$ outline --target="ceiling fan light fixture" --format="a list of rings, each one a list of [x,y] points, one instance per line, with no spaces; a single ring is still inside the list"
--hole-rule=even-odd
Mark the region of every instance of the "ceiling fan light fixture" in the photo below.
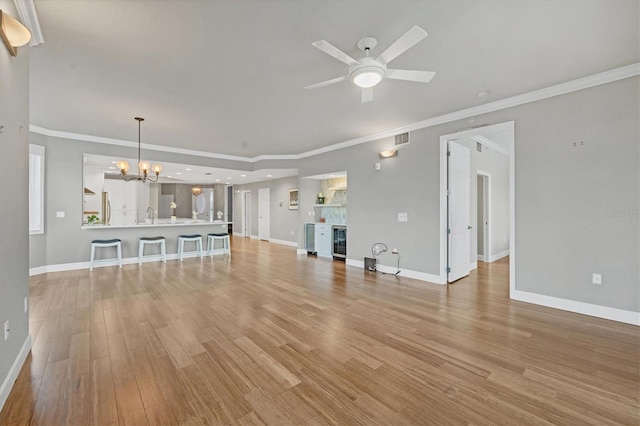
[[[379,83],[384,77],[384,71],[382,68],[374,66],[366,66],[355,69],[352,73],[350,77],[354,84],[362,88],[368,88],[373,87]]]
[[[18,47],[26,45],[31,39],[31,34],[26,27],[12,16],[0,10],[0,36],[12,56],[16,56]]]

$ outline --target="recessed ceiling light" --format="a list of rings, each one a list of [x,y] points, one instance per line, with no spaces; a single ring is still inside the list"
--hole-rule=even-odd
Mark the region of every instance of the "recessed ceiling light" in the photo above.
[[[176,172],[177,175],[181,175],[181,172]]]
[[[220,179],[217,179],[214,181],[219,182],[220,182]]]
[[[268,174],[267,177],[272,177],[272,175]]]
[[[227,177],[227,180],[230,180],[231,178],[232,177]]]
[[[173,177],[170,175],[166,177],[171,178]]]
[[[110,170],[114,170],[117,169],[113,166],[110,166],[109,168]]]
[[[111,164],[117,164],[117,161],[111,161]]]
[[[242,174],[239,176],[243,177],[246,177],[246,174]]]
[[[489,94],[489,92],[487,91],[479,91],[476,96],[480,99],[483,98],[487,97]]]
[[[229,185],[229,182],[225,182],[225,184]]]
[[[186,171],[190,171],[193,169],[189,168],[186,168]]]
[[[331,174],[330,176],[331,178],[335,177],[335,175]]]

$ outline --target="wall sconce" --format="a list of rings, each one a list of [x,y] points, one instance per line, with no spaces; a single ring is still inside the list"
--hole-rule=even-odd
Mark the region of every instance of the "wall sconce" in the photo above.
[[[398,151],[394,149],[392,150],[388,150],[379,152],[379,157],[382,158],[387,158],[394,157],[398,155]]]
[[[202,193],[202,189],[203,188],[195,186],[197,187],[192,187],[192,194],[195,196],[197,196],[201,194]]]
[[[14,18],[6,13],[0,10],[0,36],[12,56],[17,56],[17,48],[26,44],[31,40],[31,34],[29,31],[24,25]]]

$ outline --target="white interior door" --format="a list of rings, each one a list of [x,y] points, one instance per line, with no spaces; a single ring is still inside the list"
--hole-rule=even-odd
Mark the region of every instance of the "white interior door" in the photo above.
[[[250,231],[251,223],[250,219],[251,209],[251,191],[243,191],[242,196],[242,233],[243,237],[250,237]]]
[[[259,219],[259,238],[262,240],[270,240],[270,188],[261,188],[258,193],[259,203],[259,209],[258,213]]]
[[[452,282],[470,274],[470,248],[471,242],[470,209],[470,152],[468,148],[449,140],[448,155],[448,276],[447,281]]]

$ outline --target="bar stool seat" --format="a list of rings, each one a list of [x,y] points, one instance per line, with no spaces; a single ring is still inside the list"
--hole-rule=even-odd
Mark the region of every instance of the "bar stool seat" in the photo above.
[[[231,258],[230,243],[230,237],[228,233],[224,232],[220,232],[218,233],[209,233],[207,236],[207,254],[213,257],[215,244],[215,240],[222,240],[222,249],[224,254],[228,254]]]
[[[138,249],[139,265],[142,265],[143,261],[143,258],[156,258],[161,259],[166,264],[166,252],[165,237],[161,236],[156,237],[143,237],[139,238],[139,247]],[[161,254],[144,255],[144,248],[147,244],[156,245],[160,245]]]
[[[122,260],[121,239],[110,239],[108,240],[93,240],[91,243],[90,266],[90,271],[93,271],[94,264],[107,263],[117,261],[120,269],[122,268]],[[116,247],[116,257],[114,258],[103,259],[95,260],[95,252],[96,248],[105,248],[108,247]]]
[[[199,256],[202,258],[204,257],[204,253],[202,249],[202,242],[203,244],[202,236],[198,234],[191,235],[178,235],[178,257],[179,261],[182,261],[185,254],[191,254],[195,253],[195,256]],[[196,247],[194,251],[184,252],[184,242],[195,242]]]

